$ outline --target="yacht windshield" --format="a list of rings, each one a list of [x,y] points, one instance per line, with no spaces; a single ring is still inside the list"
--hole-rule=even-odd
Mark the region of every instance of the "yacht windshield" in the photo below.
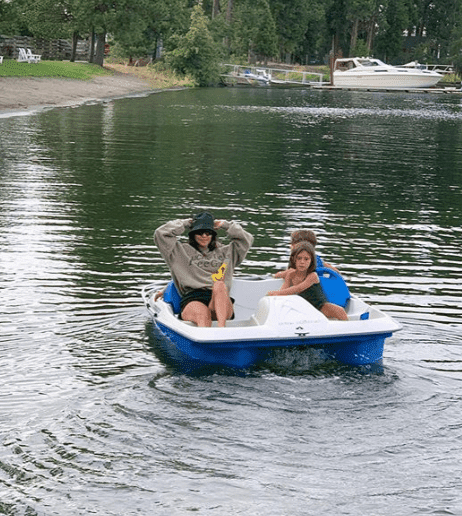
[[[362,66],[374,67],[377,66],[381,66],[385,63],[380,62],[382,61],[371,59],[360,59],[359,61]]]

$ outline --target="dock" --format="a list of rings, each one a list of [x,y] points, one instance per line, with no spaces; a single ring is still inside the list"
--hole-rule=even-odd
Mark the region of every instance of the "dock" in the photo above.
[[[462,95],[462,88],[454,86],[437,86],[430,88],[368,88],[336,86],[328,82],[323,81],[324,74],[320,73],[290,69],[270,68],[262,66],[252,66],[228,64],[223,64],[224,71],[221,74],[222,83],[228,86],[300,87],[327,90],[340,90],[364,92],[364,91],[373,92],[389,93],[396,92],[417,93],[440,94],[457,94]]]
[[[312,85],[312,89],[335,90],[355,91],[362,92],[393,93],[401,92],[410,93],[446,94],[457,94],[462,95],[462,89],[454,86],[438,87],[437,86],[430,88],[377,88],[367,87],[365,88],[337,86],[325,83],[322,85]]]
[[[240,85],[257,86],[255,85],[266,86],[309,86],[315,84],[322,85],[323,74],[314,72],[300,71],[293,69],[286,69],[226,64],[222,64],[224,70],[221,74],[221,78],[224,83],[231,86]]]

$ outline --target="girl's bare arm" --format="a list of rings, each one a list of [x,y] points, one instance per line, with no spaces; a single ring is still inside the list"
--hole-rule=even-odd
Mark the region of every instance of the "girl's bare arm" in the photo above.
[[[315,272],[311,272],[313,273],[308,274],[304,281],[296,285],[290,286],[290,275],[285,279],[284,283],[279,290],[275,291],[270,291],[266,294],[270,296],[283,295],[291,295],[298,294],[303,291],[310,287],[314,284],[319,282],[319,277]]]

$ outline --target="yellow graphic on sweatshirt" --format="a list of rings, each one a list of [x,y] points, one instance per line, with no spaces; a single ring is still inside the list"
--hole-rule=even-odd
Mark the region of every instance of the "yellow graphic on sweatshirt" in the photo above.
[[[227,263],[225,261],[219,268],[217,273],[211,275],[213,281],[219,281],[224,279],[225,273],[227,267]]]

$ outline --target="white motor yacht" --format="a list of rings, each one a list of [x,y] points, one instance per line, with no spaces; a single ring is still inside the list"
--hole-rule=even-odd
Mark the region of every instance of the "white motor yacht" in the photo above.
[[[406,88],[429,88],[435,85],[444,76],[432,70],[407,67],[397,67],[383,63],[381,60],[374,58],[364,58],[352,57],[350,58],[340,58],[336,60],[334,65],[333,80],[334,86],[357,88],[401,89]]]

